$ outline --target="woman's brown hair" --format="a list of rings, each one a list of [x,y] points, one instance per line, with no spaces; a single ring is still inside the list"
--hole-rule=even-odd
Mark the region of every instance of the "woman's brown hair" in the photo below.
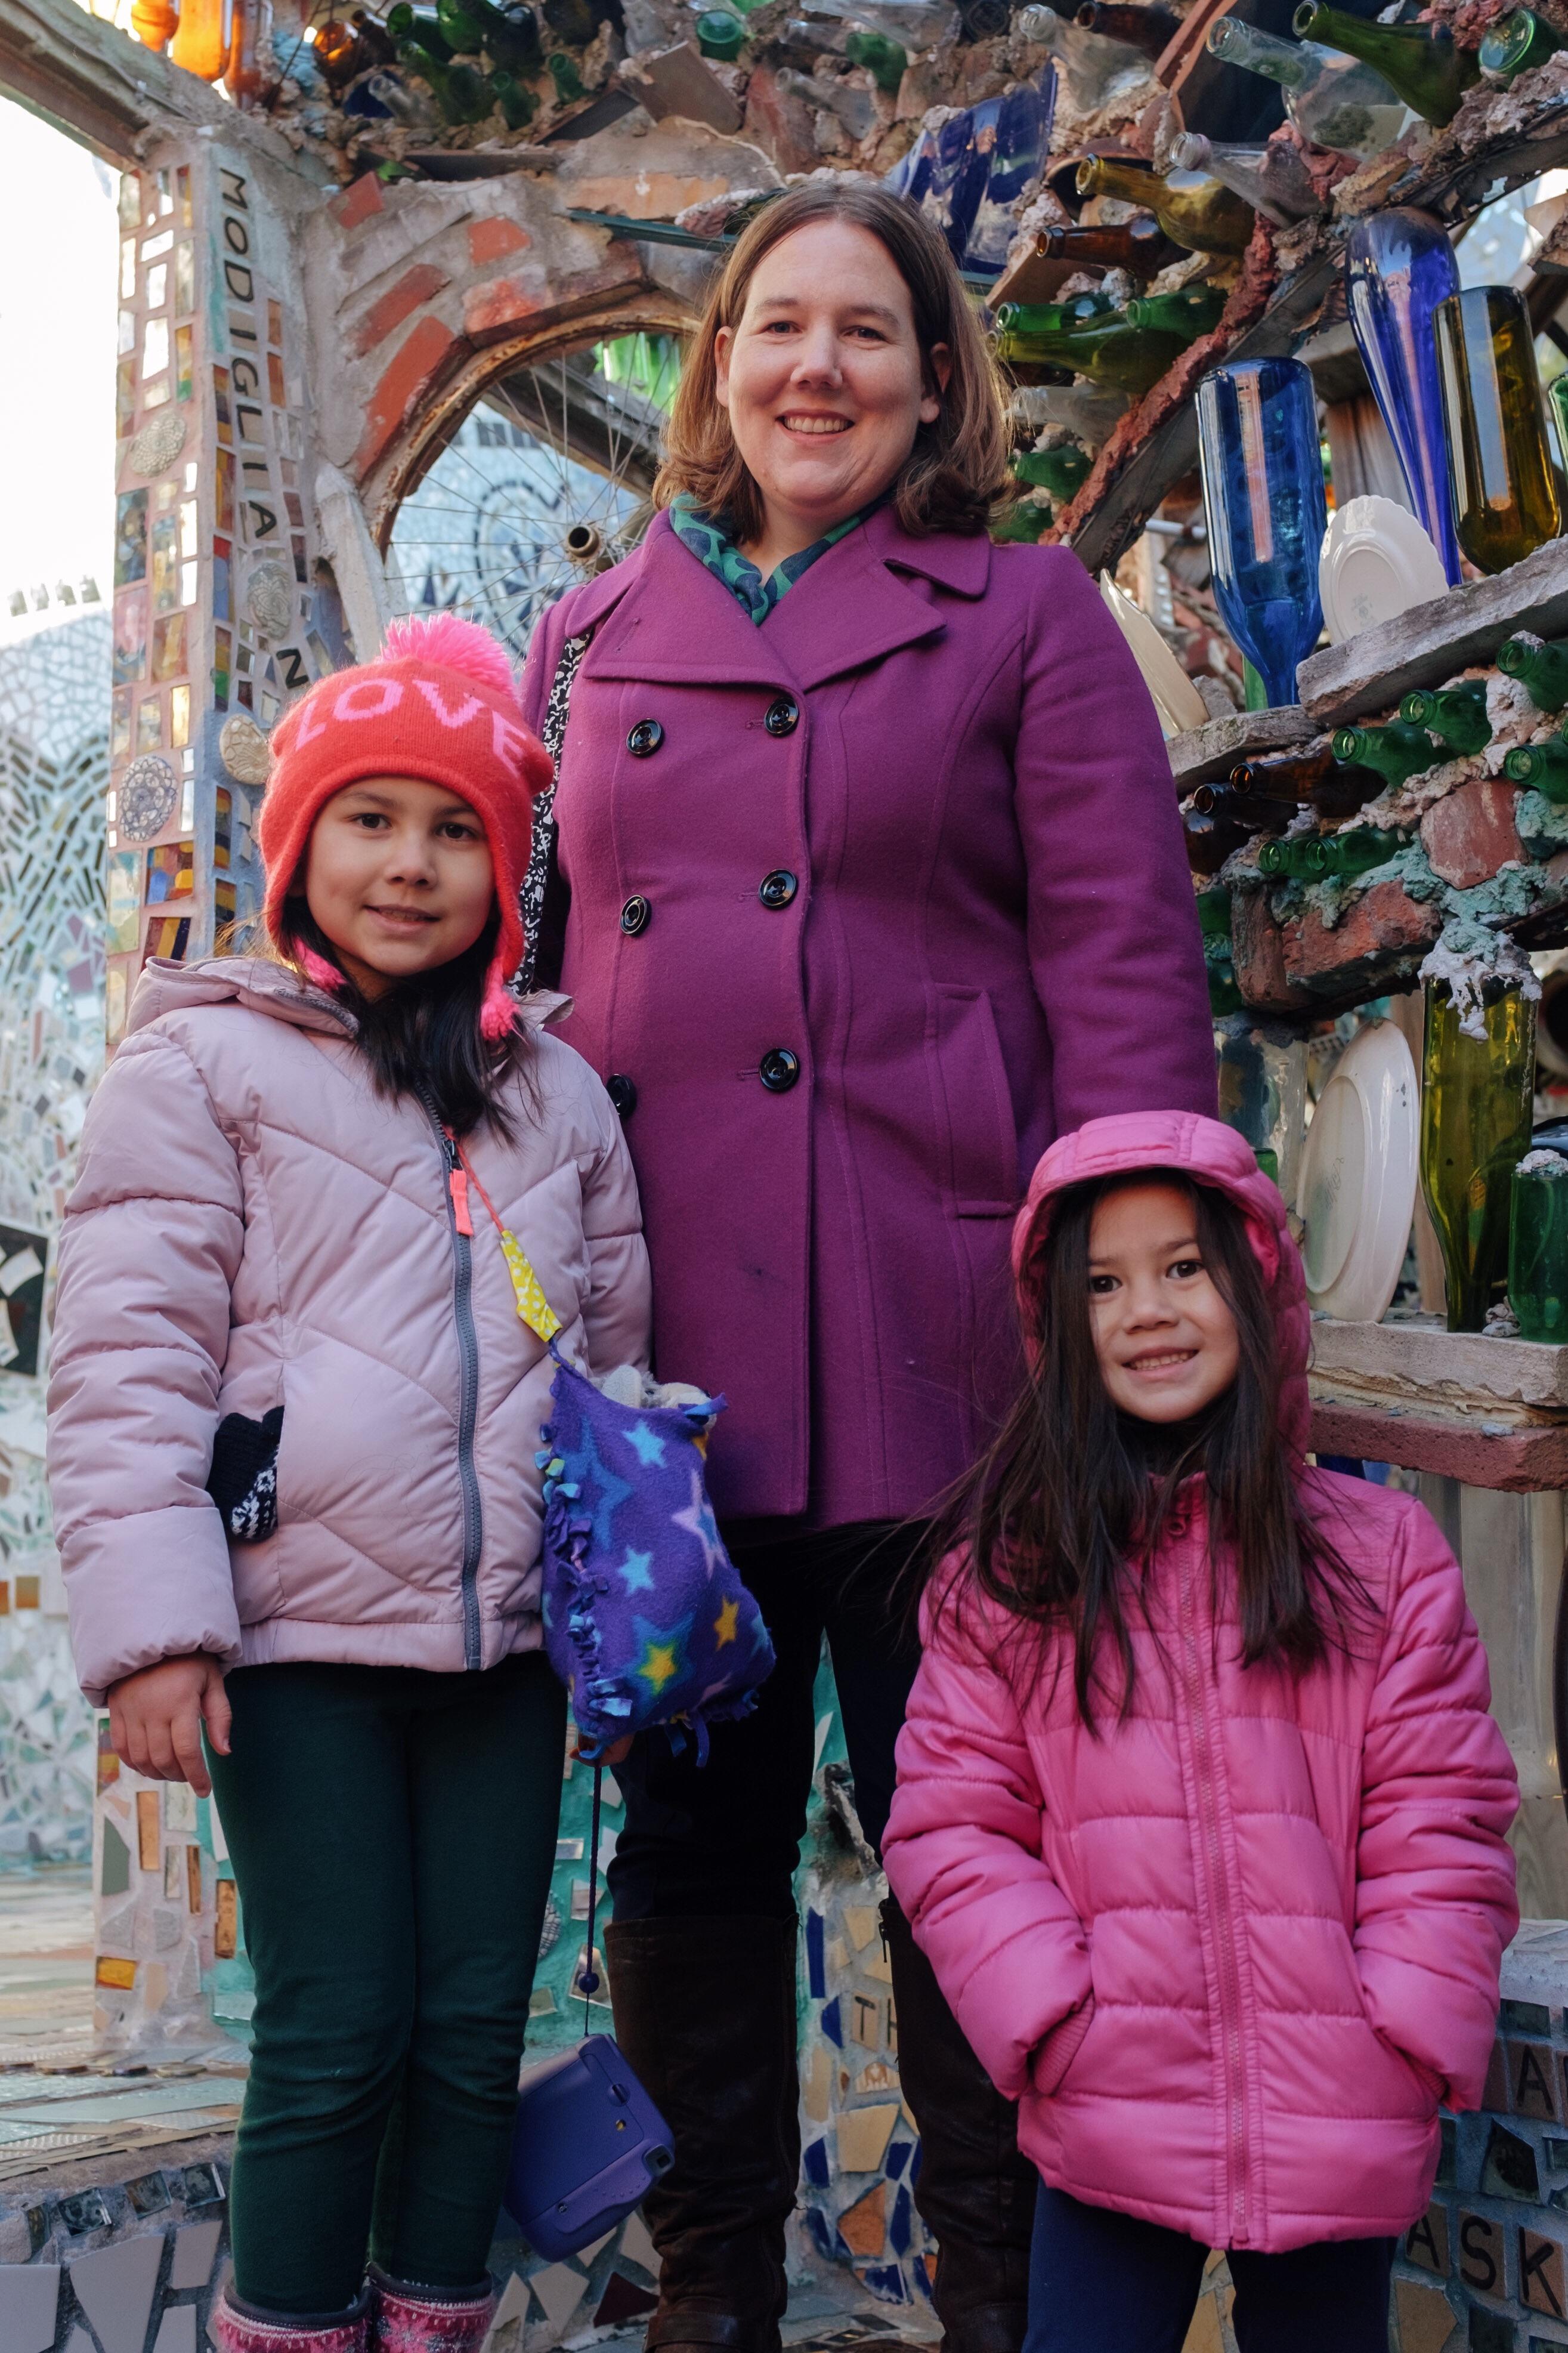
[[[764,523],[762,496],[734,442],[727,412],[717,398],[715,347],[719,329],[738,326],[756,268],[767,253],[795,231],[818,221],[837,220],[868,231],[883,245],[910,290],[917,340],[931,389],[936,387],[929,356],[934,346],[946,344],[952,367],[937,420],[921,427],[893,490],[900,522],[912,534],[980,532],[1006,485],[1009,442],[1004,397],[994,362],[948,246],[921,213],[884,189],[852,178],[810,182],[771,202],[748,226],[731,252],[689,343],[668,427],[667,452],[653,493],[661,507],[680,492],[689,492],[707,514],[721,518],[742,543],[760,536]]]
[[[1092,1731],[1102,1706],[1120,1721],[1131,1707],[1135,1672],[1130,1621],[1142,1614],[1145,1584],[1183,1480],[1199,1474],[1207,1485],[1211,1575],[1222,1546],[1234,1588],[1243,1664],[1268,1662],[1302,1674],[1351,1647],[1373,1613],[1364,1587],[1305,1507],[1279,1425],[1281,1369],[1273,1314],[1240,1211],[1222,1194],[1171,1170],[1149,1169],[1063,1191],[1024,1286],[1026,1373],[997,1440],[946,1501],[926,1556],[938,1608],[959,1608],[978,1592],[1045,1639],[1058,1630],[1068,1635],[1078,1712]],[[1169,1185],[1192,1201],[1200,1259],[1234,1316],[1240,1348],[1235,1382],[1195,1423],[1163,1431],[1116,1411],[1100,1374],[1089,1310],[1089,1236],[1095,1208],[1108,1192],[1130,1182]]]

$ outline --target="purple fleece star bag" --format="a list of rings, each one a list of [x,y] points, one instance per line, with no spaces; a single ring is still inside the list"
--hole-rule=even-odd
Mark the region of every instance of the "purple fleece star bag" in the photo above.
[[[704,1482],[707,1440],[725,1401],[680,1384],[660,1387],[630,1365],[595,1381],[570,1364],[558,1346],[561,1325],[517,1237],[503,1226],[460,1144],[448,1130],[454,1208],[459,1232],[472,1234],[467,1189],[476,1189],[500,1235],[521,1319],[547,1344],[555,1365],[551,1411],[535,1460],[543,1478],[542,1616],[547,1656],[567,1689],[587,1762],[626,1736],[663,1725],[678,1746],[689,1728],[705,1764],[710,1724],[748,1715],[775,1658],[759,1608],[733,1567],[717,1529]]]
[[[773,1662],[773,1646],[755,1600],[740,1580],[718,1533],[704,1483],[706,1442],[725,1400],[682,1389],[668,1402],[625,1403],[569,1364],[551,1339],[556,1366],[552,1408],[538,1461],[544,1473],[543,1619],[547,1653],[569,1692],[585,1757],[652,1726],[689,1727],[705,1763],[710,1723],[746,1715]]]

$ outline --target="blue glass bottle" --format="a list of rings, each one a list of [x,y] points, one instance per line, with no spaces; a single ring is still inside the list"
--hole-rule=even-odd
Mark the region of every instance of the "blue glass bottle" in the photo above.
[[[1361,217],[1352,230],[1346,249],[1347,292],[1352,326],[1382,416],[1396,449],[1415,513],[1439,553],[1449,584],[1459,585],[1462,570],[1455,529],[1433,316],[1438,304],[1459,290],[1459,271],[1447,234],[1436,217],[1415,207],[1393,207]]]
[[[1314,388],[1308,367],[1290,358],[1270,358],[1215,368],[1199,384],[1197,407],[1204,497],[1215,599],[1231,637],[1261,675],[1271,708],[1295,703],[1297,666],[1315,644],[1322,626],[1318,574],[1327,515]]]

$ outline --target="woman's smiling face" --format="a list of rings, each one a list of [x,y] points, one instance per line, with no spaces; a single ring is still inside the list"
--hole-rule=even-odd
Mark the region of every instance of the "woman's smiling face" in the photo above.
[[[752,275],[740,322],[716,336],[717,396],[727,410],[737,447],[767,506],[770,536],[808,530],[804,544],[876,500],[890,486],[910,453],[919,426],[935,422],[948,371],[947,346],[938,344],[923,362],[916,336],[910,292],[886,247],[869,230],[829,218],[801,227],[766,252]]]

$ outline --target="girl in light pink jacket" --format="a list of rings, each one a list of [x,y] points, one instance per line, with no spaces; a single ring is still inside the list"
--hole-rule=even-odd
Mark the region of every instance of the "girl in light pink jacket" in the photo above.
[[[548,755],[522,725],[505,653],[483,630],[446,617],[394,627],[379,661],[323,680],[279,723],[260,824],[270,955],[147,966],[122,1043],[90,1109],[63,1234],[52,1362],[50,1469],[79,1675],[134,1770],[217,1792],[257,1984],[254,2052],[230,2187],[235,2275],[210,2324],[223,2353],[477,2353],[492,2313],[486,2263],[509,2152],[525,2022],[556,1837],[566,1704],[541,1649],[539,1440],[554,1367],[526,1323],[485,1197],[527,1251],[570,1356],[596,1373],[647,1359],[650,1297],[635,1181],[615,1110],[589,1066],[539,1025],[559,1000],[517,1000],[504,985],[522,955],[517,899]]]
[[[1479,2106],[1497,2010],[1500,1952],[1518,1924],[1509,1830],[1518,1793],[1458,1567],[1429,1516],[1410,1496],[1309,1467],[1305,1284],[1279,1195],[1233,1131],[1193,1114],[1157,1113],[1095,1119],[1047,1152],[1015,1232],[1015,1256],[1032,1371],[1001,1436],[966,1485],[924,1604],[926,1654],[910,1700],[884,1857],[890,1883],[974,2050],[1020,2110],[1019,2141],[1040,2169],[1026,2353],[1179,2353],[1210,2248],[1228,2249],[1243,2353],[1384,2353],[1393,2246],[1427,2201],[1439,2148],[1437,2105]]]

